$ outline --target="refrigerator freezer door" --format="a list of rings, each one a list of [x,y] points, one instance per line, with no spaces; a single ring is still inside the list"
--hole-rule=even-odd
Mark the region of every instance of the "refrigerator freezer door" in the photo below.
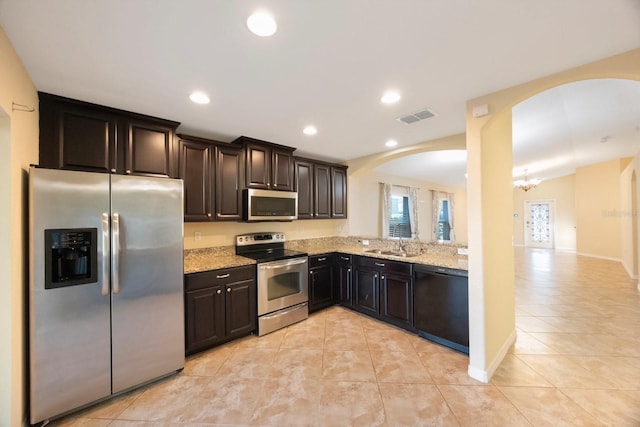
[[[32,425],[39,422],[110,395],[111,391],[110,326],[110,298],[108,292],[108,272],[102,271],[104,256],[108,256],[108,240],[103,239],[108,230],[108,222],[104,231],[103,215],[109,213],[109,175],[100,174],[31,168],[29,186],[30,214],[30,258],[29,313],[30,415]],[[95,229],[97,241],[97,264],[89,268],[98,268],[97,281],[78,285],[45,289],[45,250],[52,251],[51,247],[45,249],[45,229]]]
[[[178,180],[133,176],[111,175],[112,225],[118,228],[112,235],[113,254],[112,301],[112,363],[113,392],[116,393],[180,369],[184,368],[183,244],[183,214],[182,181]]]

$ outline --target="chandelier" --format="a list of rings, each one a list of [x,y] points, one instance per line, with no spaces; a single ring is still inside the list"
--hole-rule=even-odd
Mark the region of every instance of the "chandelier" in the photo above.
[[[518,180],[514,182],[514,186],[523,190],[526,192],[533,188],[534,188],[542,181],[539,179],[533,179],[529,180],[527,174],[528,169],[525,169],[525,175],[524,180]]]

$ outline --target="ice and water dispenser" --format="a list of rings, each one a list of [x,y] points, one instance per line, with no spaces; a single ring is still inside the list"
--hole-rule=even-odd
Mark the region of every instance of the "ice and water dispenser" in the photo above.
[[[97,228],[84,228],[80,229],[45,229],[45,289],[51,289],[97,282]]]

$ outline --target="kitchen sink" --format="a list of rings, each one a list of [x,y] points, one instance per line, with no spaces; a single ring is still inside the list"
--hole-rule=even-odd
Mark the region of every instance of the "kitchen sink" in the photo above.
[[[414,257],[420,255],[417,253],[412,253],[414,254],[404,252],[396,251],[385,250],[373,249],[363,251],[366,253],[370,253],[382,255],[393,256],[405,258],[409,258]]]

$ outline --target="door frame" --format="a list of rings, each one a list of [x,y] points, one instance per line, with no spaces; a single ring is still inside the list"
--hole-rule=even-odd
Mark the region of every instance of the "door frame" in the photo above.
[[[556,199],[542,199],[536,200],[530,199],[528,200],[524,200],[524,246],[532,248],[540,248],[555,249],[556,233],[555,213],[556,207]],[[529,239],[528,227],[529,217],[529,204],[549,204],[549,214],[550,232],[551,236],[549,245],[532,244]]]

